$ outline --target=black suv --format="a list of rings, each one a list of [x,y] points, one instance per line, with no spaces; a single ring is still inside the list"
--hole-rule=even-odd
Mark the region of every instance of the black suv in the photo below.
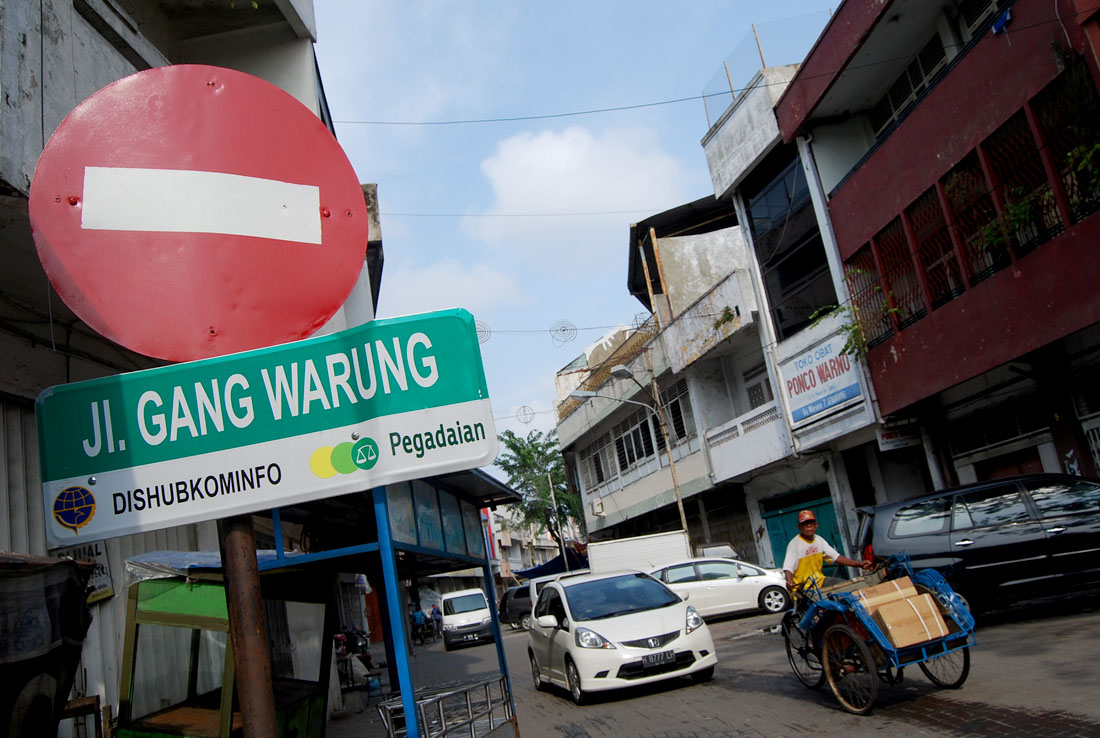
[[[500,621],[526,630],[529,629],[532,609],[528,584],[508,588],[501,597],[499,605]]]
[[[899,502],[859,509],[860,523],[856,548],[866,557],[908,553],[915,569],[937,568],[976,611],[995,603],[1010,603],[1022,598],[1057,594],[1100,583],[1100,480],[1053,474],[1037,474],[978,483]]]

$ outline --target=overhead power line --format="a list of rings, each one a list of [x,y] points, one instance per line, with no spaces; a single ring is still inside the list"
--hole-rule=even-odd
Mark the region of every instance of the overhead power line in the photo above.
[[[721,97],[732,94],[739,95],[753,88],[781,85],[787,85],[788,81],[766,83],[719,92],[695,95],[666,100],[628,105],[596,108],[575,111],[541,114],[431,121],[399,120],[334,120],[335,124],[389,126],[442,126],[532,121],[584,116],[664,106],[703,100],[713,97]],[[849,65],[841,69],[800,75],[789,84],[800,83],[823,77],[830,77],[840,71],[862,69],[914,59],[916,54],[894,57],[886,57],[856,65]],[[1040,27],[1079,16],[1086,16],[1100,9],[1100,4],[1087,9],[1080,10],[1027,25],[1018,25],[1006,30],[1010,33]]]
[[[383,212],[379,215],[390,217],[446,217],[450,218],[459,217],[498,218],[529,217],[558,217],[614,215],[655,213],[663,208],[651,208],[649,209],[581,212],[549,212],[527,213],[422,213],[400,212]]]

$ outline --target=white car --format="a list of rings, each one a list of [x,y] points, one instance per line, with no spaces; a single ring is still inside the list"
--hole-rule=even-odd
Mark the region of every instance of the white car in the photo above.
[[[741,561],[722,558],[694,558],[666,566],[652,572],[652,576],[689,601],[703,617],[708,617],[759,609],[769,613],[781,613],[790,608],[790,598],[785,585],[785,576],[780,569],[767,569]]]
[[[710,631],[694,608],[657,580],[642,572],[616,572],[612,573],[563,576],[541,588],[528,637],[528,649],[535,689],[542,690],[550,683],[567,688],[575,704],[583,704],[587,693],[649,683],[689,675],[697,682],[711,679],[717,659]]]

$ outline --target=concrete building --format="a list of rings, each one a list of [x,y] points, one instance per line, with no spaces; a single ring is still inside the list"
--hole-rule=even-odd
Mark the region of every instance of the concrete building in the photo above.
[[[140,70],[178,63],[203,63],[237,69],[265,79],[293,95],[332,129],[313,49],[316,32],[312,0],[207,3],[154,0],[11,0],[4,2],[0,30],[0,81],[5,101],[0,114],[0,370],[0,550],[47,555],[34,411],[34,399],[49,386],[153,367],[164,363],[138,355],[97,335],[75,316],[52,290],[38,258],[28,222],[28,196],[38,158],[53,131],[77,104],[103,87]],[[210,521],[96,542],[71,553],[95,557],[103,570],[75,689],[80,694],[99,694],[106,705],[118,705],[120,641],[125,599],[124,560],[151,550],[218,550],[216,526]],[[321,331],[329,332],[372,318],[381,276],[382,254],[375,187],[363,188],[372,215],[370,244],[364,244],[367,264],[348,303]],[[266,529],[257,528],[258,546],[272,546],[270,519]],[[63,736],[76,730],[71,720],[61,722]],[[89,722],[80,734],[91,735]]]
[[[1100,443],[1100,406],[1095,389],[1100,372],[1100,303],[1095,290],[1100,264],[1092,250],[1100,234],[1098,160],[1100,136],[1097,53],[1100,31],[1093,3],[1079,1],[897,0],[882,3],[844,2],[778,102],[776,112],[784,143],[797,146],[820,183],[834,234],[829,250],[842,267],[856,321],[869,346],[866,361],[882,415],[891,423],[912,428],[923,441],[928,486],[939,487],[1019,473],[1059,470],[1096,476]],[[913,485],[879,483],[870,468],[874,502],[903,499],[913,494]]]
[[[560,549],[547,532],[537,533],[531,528],[525,528],[515,520],[510,508],[504,508],[492,512],[493,532],[497,547],[497,557],[500,563],[500,580],[506,586],[515,582],[514,572],[520,571],[540,565],[552,559],[560,554]]]
[[[1087,252],[1098,233],[1100,128],[1097,56],[1100,30],[1094,8],[1082,2],[964,0],[865,2],[843,2],[802,65],[763,69],[715,120],[702,141],[716,195],[637,223],[631,232],[628,286],[654,317],[599,354],[589,351],[559,374],[559,437],[585,502],[593,539],[679,527],[677,497],[682,502],[693,541],[726,536],[746,558],[778,563],[797,508],[817,507],[823,534],[850,554],[858,506],[909,498],[936,488],[1012,474],[1054,470],[1095,475],[1100,464],[1100,406],[1095,389],[1100,368],[1100,302],[1094,294],[1099,262]],[[653,404],[653,380],[664,392],[677,479],[668,468],[654,412],[628,403]]]
[[[846,549],[856,525],[852,492],[845,469],[845,454],[877,452],[874,408],[860,364],[842,351],[847,339],[840,317],[818,317],[818,312],[842,301],[843,282],[830,266],[815,197],[796,147],[783,144],[772,108],[796,68],[782,67],[760,71],[717,119],[702,141],[717,194],[644,220],[631,228],[627,286],[653,316],[606,357],[587,362],[588,373],[577,376],[578,361],[571,365],[576,387],[599,396],[565,399],[559,406],[559,436],[586,498],[589,530],[595,539],[679,527],[678,506],[682,503],[693,543],[729,541],[743,558],[770,565],[780,563],[798,509],[816,508],[824,535]],[[667,416],[676,480],[668,466],[658,416],[631,403],[653,405],[652,382],[656,381]],[[610,366],[625,365],[639,382],[616,378]],[[563,396],[573,391],[558,374]]]

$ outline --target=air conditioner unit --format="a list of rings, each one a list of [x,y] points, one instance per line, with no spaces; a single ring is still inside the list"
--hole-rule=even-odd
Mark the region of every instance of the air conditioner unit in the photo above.
[[[603,516],[604,513],[603,508],[603,503],[602,499],[597,497],[593,499],[591,504],[592,508],[593,515],[598,516]]]

